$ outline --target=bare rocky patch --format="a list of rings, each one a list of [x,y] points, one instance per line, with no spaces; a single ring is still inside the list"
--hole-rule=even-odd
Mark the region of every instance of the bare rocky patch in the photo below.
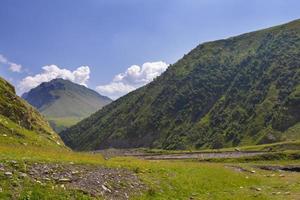
[[[135,173],[127,169],[115,168],[108,168],[99,166],[89,165],[66,164],[40,163],[27,163],[25,169],[19,165],[17,161],[13,163],[10,161],[0,165],[0,169],[5,176],[10,177],[17,174],[19,178],[28,178],[35,182],[43,185],[50,184],[54,187],[59,187],[65,189],[77,190],[82,192],[91,196],[97,197],[101,196],[105,199],[124,200],[128,199],[132,196],[141,194],[146,188],[146,187],[139,179]]]
[[[256,167],[264,170],[275,171],[280,171],[295,172],[300,172],[300,165],[293,165],[281,166],[277,166],[272,165],[268,166],[256,166]]]

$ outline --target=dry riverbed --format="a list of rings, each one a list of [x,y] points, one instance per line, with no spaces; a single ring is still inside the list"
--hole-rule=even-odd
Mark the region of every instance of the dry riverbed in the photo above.
[[[104,150],[100,150],[93,153],[100,153],[106,158],[116,157],[121,156],[130,156],[148,160],[177,160],[192,159],[196,159],[203,160],[201,159],[223,158],[236,158],[254,156],[264,154],[267,152],[256,151],[248,152],[239,151],[217,152],[195,152],[173,153],[149,153],[141,151],[137,149],[108,149]]]

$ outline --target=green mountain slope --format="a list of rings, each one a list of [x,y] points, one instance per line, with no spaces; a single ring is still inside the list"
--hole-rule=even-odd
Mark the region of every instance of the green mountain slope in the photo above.
[[[67,80],[59,79],[55,79],[49,82],[43,83],[37,87],[22,95],[22,97],[32,105],[38,109],[42,114],[44,114],[49,121],[52,127],[58,132],[59,132],[66,127],[73,125],[82,119],[89,116],[91,114],[111,102],[112,101],[108,97],[102,96],[96,92],[83,86],[79,85]]]
[[[252,144],[272,143],[278,141],[300,138],[299,122],[300,118],[300,19],[287,24],[222,40],[201,44],[168,69],[165,73],[149,84],[121,98],[69,129],[61,133],[62,138],[66,144],[75,149],[80,150],[100,149],[110,147],[124,148],[133,147],[150,147],[170,149],[201,148],[216,148]]]
[[[26,145],[43,146],[60,147],[64,147],[64,145],[60,138],[51,128],[48,123],[35,109],[22,99],[15,94],[15,88],[6,81],[0,77],[0,144],[16,145],[17,144]]]

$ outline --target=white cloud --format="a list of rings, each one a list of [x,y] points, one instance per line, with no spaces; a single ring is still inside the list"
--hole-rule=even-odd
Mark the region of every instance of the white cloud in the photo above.
[[[9,67],[9,71],[10,70],[13,72],[21,72],[22,66],[18,64],[14,63],[11,63]]]
[[[0,54],[0,63],[7,64],[5,63],[9,63],[8,62],[7,58]]]
[[[9,67],[8,69],[13,72],[17,72],[20,73],[22,69],[22,66],[13,62],[9,61],[6,57],[0,54],[0,63],[6,65],[10,66]]]
[[[104,95],[108,96],[113,99],[115,99],[128,93],[150,82],[156,77],[158,76],[166,70],[168,66],[168,64],[162,61],[157,61],[159,62],[150,62],[144,63],[141,67],[137,65],[133,65],[128,68],[124,73],[117,74],[112,81],[108,84],[104,85],[100,85],[96,87],[96,90],[100,93]]]
[[[18,86],[18,87],[21,92],[25,92],[39,85],[44,82],[48,82],[54,79],[59,78],[65,79],[77,83],[81,85],[87,86],[87,82],[89,79],[90,70],[88,66],[82,66],[73,71],[66,69],[59,68],[58,66],[54,65],[49,65],[42,67],[43,71],[42,73],[34,75],[35,76],[28,76],[21,80],[21,81]]]

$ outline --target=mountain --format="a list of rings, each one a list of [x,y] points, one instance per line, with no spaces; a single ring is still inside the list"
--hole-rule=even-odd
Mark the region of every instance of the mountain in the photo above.
[[[60,138],[52,129],[42,115],[40,115],[38,111],[22,99],[15,94],[15,90],[13,86],[9,83],[0,77],[0,128],[1,132],[0,137],[0,144],[6,143],[10,145],[14,145],[18,144],[40,146],[49,146],[64,147],[64,145]]]
[[[115,101],[76,125],[62,132],[61,136],[65,144],[76,150],[84,150],[101,149],[110,147],[121,148],[144,147],[172,149],[203,148],[216,148],[267,143],[300,138],[300,19],[290,23],[221,40],[205,43],[198,46],[177,62],[169,67],[162,75],[149,84]]]
[[[84,86],[76,84],[70,81],[62,79],[55,79],[41,84],[35,88],[31,89],[28,93],[24,93],[22,97],[33,106],[39,110],[49,121],[52,127],[58,132],[59,132],[67,127],[72,125],[108,104],[113,101],[107,97],[102,96],[96,92]]]

